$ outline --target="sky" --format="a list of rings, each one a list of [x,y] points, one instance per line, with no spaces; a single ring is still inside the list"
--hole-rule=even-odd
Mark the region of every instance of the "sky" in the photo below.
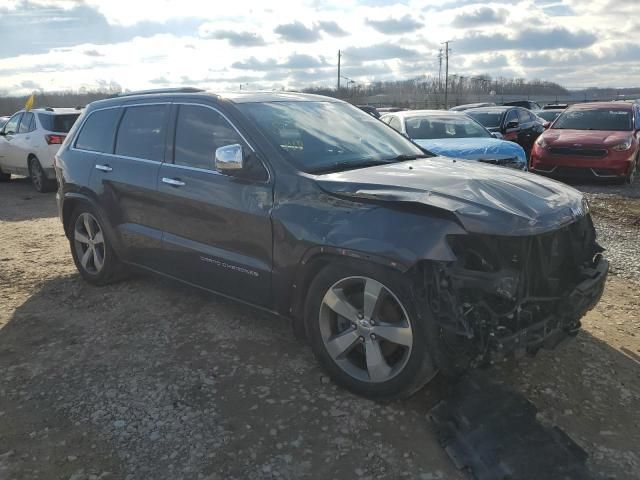
[[[0,95],[23,95],[37,90],[130,89],[193,86],[216,90],[299,88],[336,85],[338,49],[342,52],[343,85],[351,80],[361,84],[379,80],[411,79],[422,75],[438,76],[438,54],[443,42],[450,39],[450,74],[469,76],[482,75],[550,80],[569,88],[599,87],[627,87],[640,85],[640,18],[637,14],[639,0],[405,0],[299,0],[285,3],[266,0],[152,0],[2,0],[0,7]]]

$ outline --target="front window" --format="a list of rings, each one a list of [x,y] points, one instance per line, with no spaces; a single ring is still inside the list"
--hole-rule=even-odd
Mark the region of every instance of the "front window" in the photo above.
[[[349,169],[425,156],[420,148],[373,117],[350,105],[337,102],[315,101],[313,102],[281,102],[249,103],[237,105],[240,110],[255,121],[266,137],[288,157],[298,169],[310,173],[319,173]]]
[[[435,116],[423,116],[409,117],[405,119],[406,130],[409,137],[413,139],[437,139],[460,138],[482,138],[491,137],[491,134],[484,128],[472,119],[463,116],[443,115]]]
[[[481,112],[470,110],[467,114],[475,120],[482,125],[487,128],[500,128],[503,112],[500,111],[496,112]]]
[[[557,129],[592,130],[617,131],[628,131],[632,130],[632,112],[629,110],[610,108],[604,108],[582,109],[583,108],[564,112],[558,117],[552,128]]]

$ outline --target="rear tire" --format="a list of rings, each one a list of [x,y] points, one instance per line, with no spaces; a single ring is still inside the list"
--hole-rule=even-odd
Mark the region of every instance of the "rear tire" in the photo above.
[[[0,182],[5,182],[10,181],[11,177],[11,174],[9,173],[4,173],[0,171]]]
[[[56,189],[56,182],[47,178],[45,173],[37,157],[31,156],[28,162],[28,167],[30,178],[35,189],[40,193],[45,193],[53,191]]]
[[[112,283],[122,278],[123,267],[110,243],[109,238],[104,229],[104,224],[97,212],[89,205],[81,204],[72,213],[68,227],[70,248],[74,262],[81,276],[89,283],[100,286]]]
[[[370,264],[359,263],[330,264],[320,271],[310,285],[305,306],[305,324],[309,341],[317,360],[337,384],[355,393],[372,399],[385,400],[408,397],[420,389],[437,374],[426,340],[431,319],[420,315],[415,303],[410,281],[398,272]]]

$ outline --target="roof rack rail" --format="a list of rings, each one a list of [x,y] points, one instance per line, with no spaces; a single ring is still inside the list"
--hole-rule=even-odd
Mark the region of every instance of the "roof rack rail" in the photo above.
[[[121,93],[116,96],[120,97],[139,95],[155,94],[170,93],[193,93],[204,92],[205,90],[193,87],[180,87],[176,88],[171,88],[157,89],[143,90]]]
[[[51,107],[44,107],[44,110],[47,111],[53,112],[55,110]]]

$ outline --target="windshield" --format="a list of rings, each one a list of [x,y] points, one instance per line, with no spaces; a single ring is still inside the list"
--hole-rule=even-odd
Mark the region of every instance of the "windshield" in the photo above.
[[[540,117],[546,121],[551,122],[557,118],[562,112],[558,111],[546,110],[541,110],[534,113],[539,117]]]
[[[433,139],[466,138],[491,137],[491,134],[483,127],[471,119],[460,115],[438,115],[436,116],[423,116],[409,117],[405,118],[406,132],[411,139]]]
[[[38,113],[38,117],[43,129],[51,132],[68,133],[80,114],[63,114],[59,115],[45,114]]]
[[[254,120],[269,140],[275,145],[301,170],[308,173],[317,173],[325,171],[354,168],[374,164],[403,160],[425,155],[421,149],[383,123],[357,108],[345,103],[317,101],[318,102],[276,102],[239,104],[238,108],[245,114]]]
[[[563,112],[557,119],[552,128],[557,129],[594,130],[617,131],[628,131],[632,129],[632,112],[629,110],[606,108],[595,108],[593,109],[579,109]]]
[[[501,124],[501,120],[503,113],[502,111],[492,112],[480,112],[472,110],[466,111],[464,112],[478,122],[487,128],[498,128]]]

